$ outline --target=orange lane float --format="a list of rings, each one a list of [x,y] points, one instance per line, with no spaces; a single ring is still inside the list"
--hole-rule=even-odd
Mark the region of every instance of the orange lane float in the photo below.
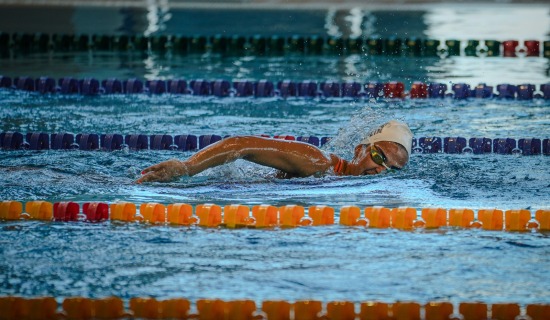
[[[520,314],[520,308],[518,304],[514,303],[499,303],[491,305],[491,319],[508,320],[515,320]]]
[[[198,311],[199,319],[203,320],[214,319],[225,319],[225,301],[217,299],[201,299],[196,301],[196,306]]]
[[[463,317],[464,319],[479,320],[483,320],[487,319],[488,312],[488,308],[487,304],[479,302],[466,302],[464,303],[460,303],[459,308],[459,312]]]
[[[535,216],[536,219],[539,224],[539,230],[544,231],[549,231],[550,229],[550,210],[542,210],[542,209],[536,211]]]
[[[221,225],[222,221],[222,209],[220,206],[213,204],[203,204],[196,206],[195,213],[199,220],[198,225],[202,227],[217,227]]]
[[[68,319],[89,319],[93,318],[94,314],[93,305],[91,299],[79,297],[70,297],[72,298],[67,298],[63,300],[62,307],[65,314]]]
[[[191,301],[183,298],[176,298],[165,300],[157,300],[153,298],[131,298],[128,303],[129,309],[125,310],[123,301],[118,297],[110,297],[95,299],[80,297],[66,297],[61,304],[62,311],[58,311],[58,301],[53,297],[26,298],[13,296],[0,297],[0,320],[23,319],[119,319],[123,318],[144,319],[219,319],[223,320],[258,319],[281,320],[297,319],[301,320],[316,319],[351,320],[359,319],[364,320],[424,320],[466,319],[464,320],[491,319],[513,320],[518,319],[547,320],[550,313],[550,304],[529,304],[522,308],[516,303],[496,303],[491,305],[481,302],[463,302],[459,304],[457,312],[453,312],[453,304],[447,301],[429,302],[423,305],[413,301],[388,303],[375,301],[360,302],[360,312],[356,313],[356,303],[349,301],[332,301],[325,303],[315,300],[303,300],[292,302],[281,300],[262,301],[260,312],[253,300],[240,300],[200,299],[196,301],[196,314],[190,314]]]
[[[266,315],[267,319],[274,320],[290,320],[291,303],[281,300],[276,301],[274,300],[262,301],[262,310]]]
[[[246,320],[253,319],[254,314],[257,308],[255,302],[251,300],[235,300],[233,301],[229,301],[225,303],[226,307],[225,308],[225,319],[230,320]]]
[[[526,314],[531,317],[532,320],[544,320],[548,319],[548,315],[550,314],[550,304],[528,304],[526,310]]]
[[[421,211],[421,216],[425,223],[424,228],[438,228],[447,226],[448,217],[447,216],[447,210],[440,208],[423,208]]]
[[[355,311],[355,307],[354,303],[347,301],[333,301],[326,304],[326,315],[328,319],[339,320],[354,320],[356,317]]]
[[[413,228],[415,220],[417,219],[417,214],[416,209],[409,207],[399,207],[391,210],[391,223],[392,227],[399,229],[403,229],[408,230]]]
[[[62,306],[67,319],[116,319],[124,317],[128,315],[124,309],[123,301],[117,297],[109,297],[98,299],[92,299],[80,297],[75,297],[73,298],[67,298],[63,301]]]
[[[368,226],[375,228],[391,228],[391,210],[388,208],[377,206],[373,207],[369,207],[365,208],[365,217],[369,222]]]
[[[526,231],[528,227],[529,222],[531,219],[531,212],[528,210],[506,210],[505,213],[505,225],[504,229],[507,231]]]
[[[478,211],[478,222],[480,223],[480,227],[485,230],[492,230],[496,231],[503,230],[503,226],[504,216],[502,210],[494,209],[482,209]]]
[[[253,319],[255,313],[257,308],[255,302],[251,300],[241,300],[225,301],[218,299],[201,299],[196,302],[198,312],[197,319],[206,320],[216,319],[225,320],[242,320]]]
[[[184,225],[188,226],[194,224],[198,222],[197,218],[193,216],[193,209],[191,205],[182,203],[176,203],[174,204],[169,204],[167,207],[167,220],[169,224],[178,225]]]
[[[131,298],[129,305],[134,318],[153,319],[187,319],[190,308],[190,302],[185,299],[181,299],[157,300],[153,298]]]
[[[277,207],[269,205],[257,205],[252,207],[252,215],[255,220],[254,226],[258,228],[265,228],[274,227],[279,225],[279,211]]]
[[[279,221],[281,227],[295,227],[300,226],[305,215],[304,207],[295,205],[288,205],[279,208],[280,218],[280,223]]]
[[[142,203],[140,206],[140,214],[143,220],[143,222],[147,222],[153,224],[164,224],[166,221],[166,208],[164,205],[157,203]]]
[[[340,217],[339,221],[340,225],[349,226],[357,226],[359,225],[366,226],[367,222],[367,220],[363,219],[361,219],[361,211],[359,207],[355,206],[345,206],[340,209]]]
[[[320,205],[318,206],[310,206],[308,211],[308,215],[312,220],[312,225],[316,226],[323,225],[334,225],[334,208],[328,206]]]
[[[53,204],[49,202],[45,201],[30,201],[25,204],[25,210],[27,214],[29,219],[34,220],[38,220],[49,221],[53,219]]]
[[[425,313],[425,320],[443,320],[450,319],[450,317],[453,313],[453,305],[449,302],[431,302],[424,305]]]
[[[17,220],[21,219],[21,215],[23,211],[23,206],[21,202],[15,201],[3,201],[1,202],[0,203],[0,219],[3,220]]]
[[[105,297],[107,298],[97,299],[92,301],[93,307],[93,312],[94,318],[99,319],[116,319],[124,317],[126,314],[124,310],[123,302],[120,298],[116,297]]]
[[[294,313],[294,319],[309,320],[314,320],[318,319],[322,310],[322,305],[321,301],[309,300],[304,300],[300,301],[296,301],[293,305]]]
[[[190,303],[187,299],[179,298],[170,299],[159,301],[160,311],[160,318],[169,319],[184,319],[186,318],[190,308]]]
[[[250,210],[248,206],[240,205],[236,204],[234,205],[228,205],[224,206],[223,211],[223,216],[222,225],[226,227],[231,228],[244,227],[248,225],[252,222],[250,215]]]
[[[57,301],[52,297],[30,298],[28,299],[20,297],[0,297],[0,319],[57,319]]]
[[[474,220],[474,211],[470,209],[449,209],[448,225],[452,227],[469,228],[471,227]]]
[[[126,222],[135,221],[136,217],[136,206],[134,203],[126,202],[117,202],[119,203],[114,203],[110,205],[111,217],[110,217],[112,221],[124,221]]]
[[[420,320],[420,305],[415,302],[397,302],[392,304],[391,309],[391,314],[395,319]]]
[[[152,319],[156,319],[160,318],[160,308],[159,304],[157,300],[153,298],[131,298],[129,303],[129,307],[132,312],[135,318]]]
[[[388,319],[389,309],[389,304],[382,302],[371,301],[361,303],[360,308],[360,316],[359,314],[361,320],[379,320]]]

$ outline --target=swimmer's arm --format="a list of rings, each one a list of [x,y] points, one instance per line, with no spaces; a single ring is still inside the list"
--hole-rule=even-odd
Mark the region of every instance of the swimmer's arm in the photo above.
[[[139,183],[150,181],[168,181],[184,175],[193,176],[207,169],[237,160],[242,159],[266,166],[271,167],[298,177],[304,177],[327,171],[340,159],[334,155],[326,156],[321,150],[314,146],[306,143],[249,136],[227,138],[208,147],[196,153],[185,161],[174,159],[159,163],[148,168],[143,171],[143,176],[135,182]]]

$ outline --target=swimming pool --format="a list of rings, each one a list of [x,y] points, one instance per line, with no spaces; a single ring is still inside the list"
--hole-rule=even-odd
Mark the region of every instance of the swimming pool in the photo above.
[[[127,300],[132,297],[250,299],[257,301],[315,299],[323,301],[450,301],[456,305],[468,301],[498,302],[548,303],[550,242],[547,232],[511,232],[448,228],[408,230],[331,226],[267,230],[157,226],[104,222],[99,224],[17,221],[1,223],[0,295],[71,297],[78,296],[97,298],[113,295]],[[413,154],[409,165],[399,173],[368,177],[327,177],[284,180],[273,179],[271,170],[242,162],[211,169],[197,176],[169,183],[133,184],[142,169],[161,160],[191,155],[191,151],[141,151],[21,150],[0,152],[0,200],[45,201],[161,203],[271,205],[328,205],[339,211],[342,206],[427,207],[486,209],[549,209],[550,157],[494,154]],[[1,131],[60,133],[65,132],[82,133],[232,135],[252,134],[334,137],[325,149],[350,157],[354,143],[369,129],[393,117],[407,121],[416,137],[550,138],[550,100],[457,99],[393,99],[388,101],[363,98],[268,98],[138,94],[90,96],[34,93],[4,89],[0,91]],[[550,81],[547,57],[400,57],[349,55],[222,56],[213,54],[172,55],[168,53],[92,52],[45,52],[11,55],[0,59],[0,69],[5,76],[98,78],[182,79],[314,80],[403,82],[408,89],[414,81],[497,85],[531,83],[539,86]],[[206,34],[274,34],[367,35],[432,37],[440,39],[548,40],[548,8],[539,5],[460,8],[448,5],[420,6],[407,11],[384,7],[376,10],[303,8],[299,10],[231,10],[159,8],[157,21],[140,9],[99,8],[47,9],[69,18],[40,26],[43,32],[105,33],[136,32]],[[37,32],[36,26],[13,23],[2,27],[7,32]],[[271,22],[271,28],[259,28],[254,16],[276,22],[279,14],[289,20],[283,26]],[[519,26],[533,22],[541,27],[509,28],[499,21],[516,20]],[[87,20],[94,17],[111,17],[98,27]],[[240,16],[246,27],[232,23]],[[481,14],[493,9],[495,18]],[[31,14],[35,9],[26,8],[21,12]]]

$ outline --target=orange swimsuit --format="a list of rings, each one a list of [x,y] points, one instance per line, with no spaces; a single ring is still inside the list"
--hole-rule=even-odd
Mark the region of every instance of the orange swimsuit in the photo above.
[[[333,169],[335,173],[335,174],[340,176],[343,175],[344,170],[346,166],[345,163],[346,162],[342,159],[339,159],[337,163],[335,164]]]

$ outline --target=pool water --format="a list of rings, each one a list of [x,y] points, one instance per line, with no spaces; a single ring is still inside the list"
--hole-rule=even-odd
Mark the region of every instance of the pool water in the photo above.
[[[287,299],[417,301],[447,300],[456,303],[467,301],[535,303],[548,303],[550,278],[550,237],[544,232],[519,233],[453,229],[402,231],[343,227],[337,226],[266,230],[155,226],[111,223],[53,223],[20,221],[0,223],[0,295],[68,297],[72,296],[103,297],[111,295],[128,298],[137,296],[238,299]],[[0,151],[0,200],[102,202],[112,203],[117,201],[204,204],[330,205],[338,211],[344,205],[399,207],[486,208],[548,210],[550,189],[550,156],[446,154],[414,154],[406,168],[396,173],[364,177],[328,177],[275,180],[272,170],[241,161],[168,183],[133,184],[143,168],[163,160],[188,157],[192,152],[165,151]],[[199,97],[186,95],[105,95],[95,97],[48,95],[0,89],[0,131],[147,134],[205,134],[232,135],[255,134],[334,137],[323,149],[350,158],[354,145],[372,128],[392,118],[407,121],[416,137],[550,138],[550,101],[539,99],[528,101],[430,99],[386,101],[339,99]],[[10,56],[0,59],[0,73],[9,76],[30,76],[162,79],[233,79],[373,81],[403,81],[408,88],[413,81],[478,84],[529,83],[539,85],[550,81],[547,58],[393,58],[356,55],[342,56],[223,57],[209,54],[188,56],[105,52],[47,53]],[[548,7],[526,6],[502,6],[494,12],[504,20],[480,19],[479,14],[448,5],[409,11],[361,10],[361,35],[410,35],[465,39],[548,39],[549,23]],[[255,28],[255,32],[291,34],[300,31],[332,35],[333,30],[323,24],[331,17],[355,17],[357,11],[312,9],[294,12],[307,27],[289,24],[286,28]],[[141,10],[129,13],[111,8],[80,8],[69,14],[74,32],[117,32],[118,22],[105,23],[97,31],[81,16],[105,13],[143,18]],[[189,9],[170,9],[171,18],[165,24],[134,26],[133,33],[158,29],[163,33],[198,32],[198,22],[181,25]],[[232,29],[222,22],[217,26],[210,24],[202,33],[244,33],[252,28]],[[541,28],[508,28],[503,21],[512,17],[521,25],[535,21]],[[236,13],[222,10],[217,21],[231,21]],[[60,21],[46,27],[57,33],[70,23]],[[347,23],[335,23],[343,35],[355,32]],[[266,19],[274,19],[276,11],[263,11]],[[30,31],[12,21],[18,29],[9,31]],[[473,22],[482,24],[478,30],[469,27]],[[410,27],[404,30],[399,21],[406,21]]]

